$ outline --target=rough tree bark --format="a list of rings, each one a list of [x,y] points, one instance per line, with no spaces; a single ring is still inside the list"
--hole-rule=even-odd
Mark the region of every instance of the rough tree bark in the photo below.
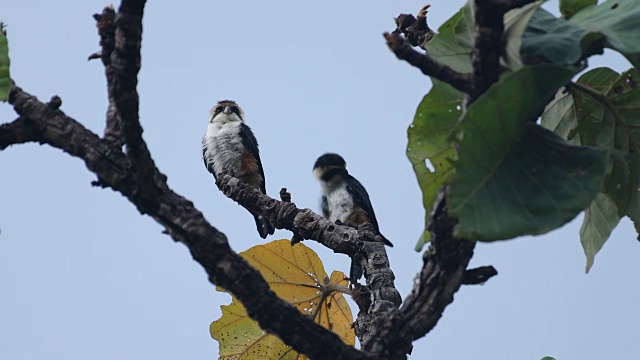
[[[228,290],[243,303],[251,317],[258,321],[262,328],[276,335],[296,350],[316,359],[402,359],[411,351],[413,341],[425,335],[436,325],[444,310],[462,284],[477,284],[497,274],[492,267],[467,270],[475,242],[453,237],[452,230],[457,220],[447,215],[446,190],[440,192],[432,213],[430,228],[434,238],[424,257],[423,267],[416,277],[413,290],[398,310],[401,300],[395,286],[386,251],[368,224],[355,229],[333,224],[308,209],[298,209],[293,202],[275,200],[227,175],[219,176],[217,184],[224,194],[248,209],[268,217],[278,228],[287,229],[305,239],[314,240],[333,250],[359,259],[366,268],[366,286],[356,289],[360,311],[354,327],[362,343],[362,351],[347,346],[334,334],[316,324],[289,304],[276,297],[259,273],[230,248],[225,235],[210,224],[191,202],[173,191],[155,164],[144,140],[138,112],[137,74],[141,65],[140,54],[144,0],[122,0],[117,12],[111,6],[96,15],[101,51],[89,57],[100,58],[104,66],[109,98],[105,132],[102,138],[60,110],[62,100],[56,96],[45,104],[15,85],[11,90],[10,102],[19,116],[12,122],[0,125],[0,151],[16,144],[31,142],[50,145],[84,161],[86,167],[98,177],[92,184],[122,193],[142,213],[153,217],[174,240],[187,245],[194,259],[207,271],[210,282]],[[436,77],[469,94],[471,102],[498,78],[501,49],[502,17],[507,10],[524,5],[531,0],[476,0],[478,22],[472,59],[474,70],[472,74],[460,74],[408,45],[429,36],[425,10],[416,18],[403,14],[397,19],[404,19],[393,34],[385,34],[389,48],[400,58],[419,68],[424,74]]]

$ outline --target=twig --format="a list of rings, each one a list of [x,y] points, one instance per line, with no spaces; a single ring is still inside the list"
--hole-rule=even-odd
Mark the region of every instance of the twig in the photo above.
[[[466,270],[463,276],[462,281],[462,285],[475,285],[484,283],[494,276],[498,274],[497,270],[492,266],[484,266],[478,268]]]
[[[410,44],[415,47],[419,46],[422,47],[436,34],[427,24],[427,12],[431,5],[427,4],[421,8],[416,17],[410,14],[401,14],[395,19],[397,28],[393,33],[402,33]]]
[[[398,59],[404,60],[421,70],[422,73],[448,83],[455,88],[469,94],[472,90],[471,75],[460,73],[445,65],[438,62],[426,54],[421,53],[413,49],[400,34],[390,33],[383,33],[390,50],[394,52]]]
[[[292,202],[291,199],[291,195],[287,190],[286,188],[282,188],[279,194],[282,202]],[[297,233],[294,232],[292,236],[291,243],[292,246],[303,241],[305,239]]]

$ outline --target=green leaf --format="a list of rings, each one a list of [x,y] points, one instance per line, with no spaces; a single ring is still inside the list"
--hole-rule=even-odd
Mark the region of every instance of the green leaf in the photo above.
[[[454,131],[461,113],[463,94],[449,85],[434,79],[433,86],[429,93],[424,97],[417,110],[413,121],[408,130],[408,143],[406,155],[412,164],[423,195],[423,205],[426,211],[426,223],[437,192],[443,185],[449,181],[453,172],[451,160],[455,159],[456,153],[450,138]],[[416,247],[417,252],[421,250],[425,243],[429,241],[429,232],[425,230]],[[434,172],[428,168],[426,164],[427,158],[433,167]]]
[[[593,201],[585,211],[585,215],[583,223],[580,230],[580,236],[584,251],[587,258],[586,272],[588,273],[593,264],[595,256],[605,243],[620,220],[617,207],[611,198],[605,194],[599,193]]]
[[[7,101],[11,84],[10,72],[9,71],[10,61],[8,51],[8,43],[5,30],[4,32],[4,24],[0,23],[0,101]]]
[[[473,2],[468,2],[464,7],[442,25],[438,28],[438,32],[424,47],[429,55],[436,60],[460,72],[466,73],[472,70],[470,59],[470,52],[473,45],[473,33],[474,19]]]
[[[605,46],[620,52],[624,55],[637,67],[640,59],[640,44],[637,40],[640,36],[640,0],[629,0],[625,1],[609,0],[599,5],[585,7],[568,20],[557,18],[544,9],[539,9],[533,16],[529,25],[522,38],[521,54],[524,62],[528,64],[546,61],[561,65],[568,65],[577,64],[583,59],[594,54],[602,53]]]
[[[532,17],[544,1],[540,0],[526,5],[522,7],[508,11],[504,16],[505,29],[504,32],[504,38],[506,39],[505,52],[503,60],[504,64],[513,70],[517,70],[523,66],[520,51],[522,43],[522,37]]]
[[[638,38],[640,35],[640,0],[609,0],[597,6],[589,6],[576,13],[569,21],[582,27],[601,33],[607,42],[607,46],[622,53],[640,53],[640,45]]]
[[[541,118],[541,125],[546,128],[551,130],[556,134],[570,141],[576,145],[580,145],[579,138],[572,132],[577,125],[575,104],[571,95],[566,89],[562,88],[550,104],[548,104]]]
[[[636,230],[640,233],[640,202],[638,190],[640,183],[640,74],[636,68],[621,74],[607,68],[597,68],[583,74],[569,91],[554,99],[554,104],[561,104],[574,111],[568,111],[562,116],[561,105],[549,106],[542,118],[542,124],[564,137],[572,137],[578,144],[606,149],[613,153],[607,168],[607,176],[599,197],[605,196],[613,203],[617,218],[615,223],[608,218],[608,225],[615,226],[623,215],[629,216],[636,226]],[[592,266],[594,256],[608,238],[610,231],[604,232],[602,223],[597,229],[601,232],[597,234],[581,232],[581,238],[587,259],[587,270]],[[587,229],[587,223],[590,219],[586,216],[582,227]],[[597,205],[602,209],[603,199],[597,204],[592,204],[590,208]]]
[[[560,10],[564,18],[568,19],[572,17],[576,13],[582,9],[590,5],[597,5],[597,0],[560,0]]]
[[[545,357],[540,360],[557,360],[554,358],[549,356],[545,356]]]
[[[458,146],[458,159],[454,164],[456,172],[448,198],[451,213],[460,218],[455,230],[456,236],[487,241],[506,239],[527,234],[540,234],[556,228],[569,221],[590,204],[603,185],[606,167],[607,151],[571,145],[553,133],[530,122],[544,106],[548,98],[561,86],[570,80],[576,69],[544,64],[525,68],[505,76],[469,107],[457,132]]]

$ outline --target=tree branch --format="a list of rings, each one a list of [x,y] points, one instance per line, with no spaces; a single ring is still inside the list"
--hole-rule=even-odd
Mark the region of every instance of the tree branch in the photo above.
[[[384,33],[383,35],[387,42],[389,49],[394,52],[398,59],[404,60],[421,70],[423,74],[430,76],[447,83],[459,90],[469,94],[472,90],[471,78],[469,74],[460,73],[445,65],[438,62],[426,54],[421,53],[413,49],[401,35],[396,33]]]
[[[270,289],[260,274],[229,247],[226,236],[210,225],[190,201],[172,191],[163,178],[154,178],[154,187],[162,192],[150,197],[138,191],[140,184],[132,160],[110,142],[102,139],[79,123],[56,108],[60,103],[59,99],[48,104],[44,104],[31,95],[14,86],[10,93],[10,102],[20,117],[12,123],[0,125],[0,150],[12,145],[32,141],[50,145],[84,161],[88,169],[97,175],[102,186],[111,188],[123,194],[142,213],[147,213],[163,226],[173,239],[184,243],[189,249],[193,257],[206,271],[211,282],[228,290],[243,303],[251,317],[257,320],[262,328],[276,335],[296,350],[318,359],[364,359],[373,357],[346,345],[334,334],[316,324],[289,304],[278,298]]]
[[[223,173],[217,175],[217,186],[224,194],[251,212],[266,216],[276,228],[289,230],[305,239],[311,239],[316,241],[337,253],[343,253],[359,261],[365,270],[365,278],[370,296],[370,303],[366,310],[362,308],[354,327],[363,347],[373,339],[370,335],[375,330],[371,327],[377,320],[387,316],[398,308],[402,301],[400,296],[394,284],[395,277],[391,269],[385,247],[379,236],[374,230],[372,224],[363,224],[356,230],[347,226],[339,226],[308,209],[298,209],[293,202],[278,201],[261,192],[256,188],[240,181],[235,178]],[[286,200],[291,199],[287,195]]]
[[[111,63],[114,69],[114,77],[108,92],[113,95],[116,112],[120,119],[122,132],[127,151],[127,156],[131,159],[138,178],[139,187],[136,192],[145,193],[147,197],[158,196],[163,190],[155,186],[156,181],[162,182],[166,177],[159,172],[142,137],[143,130],[139,120],[139,97],[137,91],[137,75],[141,66],[142,18],[146,0],[123,0],[115,17],[115,48],[111,55]]]
[[[115,47],[115,37],[116,29],[115,22],[116,14],[113,6],[108,6],[103,9],[102,14],[94,14],[94,17],[100,38],[101,51],[90,56],[89,59],[100,58],[105,68],[105,75],[107,83],[108,101],[109,102],[106,117],[106,125],[104,134],[104,138],[109,141],[113,142],[116,146],[121,147],[124,143],[124,136],[122,133],[121,120],[117,110],[115,102],[114,85],[115,70],[111,61],[111,57]]]

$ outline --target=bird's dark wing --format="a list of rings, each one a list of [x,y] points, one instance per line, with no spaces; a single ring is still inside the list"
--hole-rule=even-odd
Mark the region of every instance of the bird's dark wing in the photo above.
[[[322,196],[321,199],[321,206],[322,212],[324,217],[328,219],[330,216],[328,205],[327,197],[326,196]]]
[[[242,142],[245,152],[249,152],[255,156],[257,162],[258,168],[259,173],[262,179],[260,186],[260,190],[266,195],[266,181],[262,165],[259,154],[258,142],[250,127],[243,122],[240,126],[240,134]]]
[[[367,192],[363,185],[356,179],[352,176],[348,174],[347,183],[347,191],[351,193],[354,201],[354,206],[357,206],[361,208],[366,212],[370,222],[374,227],[376,231],[379,231],[379,226],[371,203]]]
[[[374,227],[374,228],[382,238],[383,242],[388,246],[393,246],[390,240],[389,240],[380,232],[378,223],[371,203],[367,192],[363,185],[356,179],[350,175],[348,175],[347,182],[347,191],[351,193],[354,200],[354,207],[359,207],[366,212],[370,222]]]
[[[217,178],[214,169],[213,164],[209,164],[207,161],[206,156],[206,150],[205,141],[206,141],[203,137],[203,145],[202,149],[203,155],[203,159],[205,167],[213,176],[216,181],[217,181]]]

